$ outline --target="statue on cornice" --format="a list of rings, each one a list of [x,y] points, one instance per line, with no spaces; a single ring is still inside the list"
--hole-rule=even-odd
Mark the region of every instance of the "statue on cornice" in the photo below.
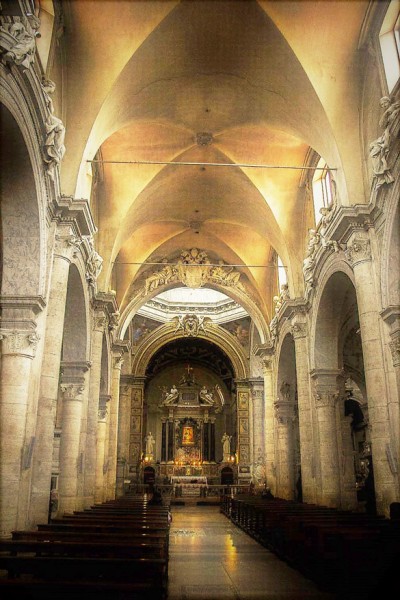
[[[203,385],[199,393],[200,402],[204,404],[210,405],[214,405],[213,393],[208,390],[205,385]]]
[[[179,393],[177,388],[175,384],[174,384],[169,393],[165,387],[163,389],[163,395],[162,404],[165,405],[170,405],[175,404],[178,399]]]
[[[61,162],[66,150],[64,145],[65,133],[65,129],[61,120],[54,115],[54,108],[51,96],[55,90],[55,83],[48,79],[43,79],[41,84],[45,100],[46,105],[48,109],[48,116],[45,122],[46,139],[44,147],[45,161],[48,165],[48,172],[50,177],[54,178],[54,167]]]
[[[86,264],[86,278],[90,285],[94,285],[102,269],[103,261],[101,257],[94,248],[93,238],[88,238],[89,242],[89,247],[90,249],[88,258]]]
[[[5,62],[13,62],[17,65],[22,65],[25,69],[29,69],[30,65],[34,62],[35,53],[36,49],[35,36],[28,32],[24,24],[19,21],[11,24],[3,24],[2,26],[4,30],[8,26],[8,33],[14,38],[15,42],[7,52],[5,52],[4,57]],[[37,19],[36,30],[39,26],[39,22]]]
[[[376,189],[385,184],[393,183],[394,179],[390,171],[387,161],[392,140],[396,138],[398,134],[400,126],[400,102],[387,96],[383,96],[380,101],[380,106],[384,109],[384,113],[380,119],[379,124],[384,130],[383,134],[369,144],[369,151],[372,163],[374,177],[376,180]]]

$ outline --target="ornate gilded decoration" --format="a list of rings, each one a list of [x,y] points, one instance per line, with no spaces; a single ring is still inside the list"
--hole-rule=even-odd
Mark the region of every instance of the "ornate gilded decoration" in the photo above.
[[[212,322],[211,318],[207,317],[199,316],[190,313],[183,316],[181,315],[174,318],[173,321],[177,323],[177,328],[176,326],[175,333],[182,329],[184,336],[197,337],[202,330],[206,334],[205,325]]]
[[[197,248],[190,248],[192,249],[182,251],[176,265],[168,262],[167,259],[163,259],[164,266],[159,270],[146,277],[144,288],[144,295],[148,294],[156,289],[160,286],[179,281],[191,289],[197,289],[202,287],[207,283],[215,283],[229,287],[233,287],[247,294],[245,287],[240,280],[241,273],[231,266],[225,264],[221,259],[217,265],[211,265],[206,252]]]

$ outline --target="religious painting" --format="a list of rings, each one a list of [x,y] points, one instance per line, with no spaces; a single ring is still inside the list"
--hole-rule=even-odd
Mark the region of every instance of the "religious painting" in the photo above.
[[[248,392],[239,392],[238,403],[239,404],[238,408],[241,410],[247,410],[248,408]]]
[[[239,421],[239,434],[244,435],[248,434],[249,433],[248,426],[248,419],[246,418],[240,418]]]
[[[189,426],[185,425],[182,428],[182,446],[190,446],[194,445],[194,437],[193,426]]]
[[[140,431],[140,417],[138,416],[132,416],[132,423],[131,430],[132,432],[136,432]]]
[[[132,335],[133,345],[136,346],[152,331],[157,327],[163,324],[152,319],[141,317],[136,314],[132,320]]]
[[[142,394],[141,390],[135,389],[132,394],[132,407],[141,407],[142,403]]]

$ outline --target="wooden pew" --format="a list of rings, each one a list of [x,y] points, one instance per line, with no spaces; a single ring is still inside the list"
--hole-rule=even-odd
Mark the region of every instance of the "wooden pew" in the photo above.
[[[162,599],[166,597],[168,569],[169,531],[168,508],[164,506],[151,506],[142,497],[120,503],[115,501],[105,507],[99,504],[100,512],[90,509],[56,519],[49,523],[38,524],[36,531],[12,531],[12,540],[0,540],[0,570],[8,574],[0,578],[0,595],[2,599],[27,598],[36,600],[61,599],[64,592],[66,599],[127,600],[139,600]]]

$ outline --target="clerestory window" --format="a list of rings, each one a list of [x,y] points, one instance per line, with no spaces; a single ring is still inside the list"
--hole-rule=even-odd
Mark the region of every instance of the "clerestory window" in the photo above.
[[[318,224],[322,216],[320,212],[320,208],[332,206],[333,200],[333,185],[330,171],[324,160],[320,158],[312,180],[312,188],[314,209],[315,223]]]
[[[385,74],[389,93],[391,93],[399,80],[400,74],[400,21],[399,0],[391,0],[380,31],[379,38],[380,45]]]

